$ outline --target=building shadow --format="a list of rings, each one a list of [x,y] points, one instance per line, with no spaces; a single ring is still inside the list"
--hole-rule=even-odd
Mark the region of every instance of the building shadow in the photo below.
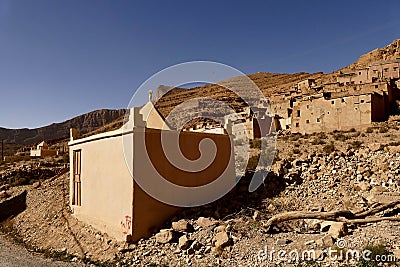
[[[285,190],[287,184],[287,180],[283,178],[283,175],[278,175],[273,172],[269,172],[261,185],[253,192],[249,192],[249,187],[252,179],[256,172],[248,170],[245,174],[239,181],[233,190],[220,199],[212,203],[200,207],[186,208],[178,212],[174,220],[185,219],[196,219],[200,217],[212,217],[216,219],[224,219],[235,218],[238,214],[252,216],[255,210],[261,211],[265,211],[268,204],[268,199],[275,197]]]
[[[14,217],[24,211],[27,207],[26,202],[27,191],[25,189],[23,192],[0,203],[0,222],[2,222],[12,217]]]

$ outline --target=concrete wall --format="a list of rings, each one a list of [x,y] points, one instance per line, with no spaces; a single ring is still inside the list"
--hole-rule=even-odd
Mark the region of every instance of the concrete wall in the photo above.
[[[200,157],[200,153],[198,149],[200,141],[206,138],[212,139],[217,149],[217,153],[213,162],[206,169],[196,172],[189,172],[176,167],[169,161],[161,149],[161,131],[153,129],[135,129],[134,162],[134,173],[135,177],[156,181],[159,174],[164,179],[176,185],[187,187],[194,187],[206,185],[214,181],[221,175],[227,175],[228,179],[235,180],[235,173],[233,149],[228,135],[216,134],[210,134],[191,132],[181,132],[180,134],[172,131],[165,132],[166,142],[171,143],[173,139],[179,136],[179,142],[181,151],[186,158],[191,160],[195,160]],[[143,237],[147,237],[153,232],[161,227],[165,221],[177,212],[181,208],[161,203],[150,196],[135,182],[134,193],[134,212],[133,237],[132,241],[136,241]],[[156,183],[153,189],[161,194],[165,194],[172,198],[179,199],[186,199],[191,200],[193,193],[187,191],[179,195],[173,190],[166,186]],[[144,135],[146,140],[145,145],[141,141]],[[154,166],[158,173],[151,172]],[[212,188],[218,191],[218,184]],[[145,148],[147,152],[143,152]],[[144,156],[146,153],[148,157]]]
[[[133,180],[127,167],[123,152],[121,133],[114,132],[96,135],[91,138],[80,139],[70,142],[70,163],[71,168],[70,173],[70,203],[72,203],[73,193],[73,150],[81,150],[81,206],[71,205],[73,213],[77,218],[120,240],[126,240],[132,233],[132,226],[127,222],[132,220],[133,186]]]
[[[33,157],[42,157],[53,156],[58,155],[58,151],[54,150],[46,149],[35,149],[30,151],[30,156]]]

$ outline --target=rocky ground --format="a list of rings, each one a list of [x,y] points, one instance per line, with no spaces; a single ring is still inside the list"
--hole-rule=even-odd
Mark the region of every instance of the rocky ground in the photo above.
[[[383,203],[400,200],[400,123],[395,120],[386,123],[378,123],[369,128],[321,134],[305,135],[280,133],[278,137],[276,161],[263,187],[254,193],[247,193],[247,180],[240,184],[235,191],[215,203],[199,208],[187,209],[166,223],[164,229],[145,240],[141,240],[136,244],[120,243],[93,228],[78,221],[71,215],[68,205],[68,173],[51,178],[35,184],[8,188],[7,194],[12,195],[14,191],[27,189],[27,209],[12,219],[1,224],[2,229],[18,241],[49,256],[70,261],[82,262],[89,265],[136,266],[283,266],[291,264],[299,266],[379,266],[372,262],[359,262],[331,259],[328,249],[337,250],[332,256],[338,256],[353,249],[368,250],[386,257],[387,262],[379,265],[395,266],[394,256],[400,259],[400,221],[384,221],[364,224],[336,223],[315,219],[301,219],[279,223],[271,227],[266,224],[272,216],[290,211],[315,212],[345,210],[356,213],[369,210]],[[278,254],[278,250],[303,252],[313,250],[316,256],[325,259],[315,262],[289,262],[289,257]],[[400,206],[394,206],[371,217],[399,217]]]

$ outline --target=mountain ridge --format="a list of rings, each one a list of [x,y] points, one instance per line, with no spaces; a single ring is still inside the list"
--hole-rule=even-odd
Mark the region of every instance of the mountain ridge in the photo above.
[[[114,110],[108,109],[100,109],[83,114],[62,122],[54,123],[41,127],[35,128],[8,129],[0,126],[0,139],[4,140],[9,143],[14,143],[22,145],[30,145],[42,141],[48,141],[68,137],[70,128],[77,128],[80,134],[88,133],[104,126],[123,117],[125,113],[125,109]]]

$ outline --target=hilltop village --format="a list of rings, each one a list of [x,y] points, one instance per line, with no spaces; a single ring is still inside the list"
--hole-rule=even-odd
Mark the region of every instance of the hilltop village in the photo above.
[[[373,122],[387,121],[389,115],[398,112],[398,99],[400,95],[400,59],[372,62],[367,67],[339,72],[336,77],[336,81],[324,83],[315,79],[306,79],[288,88],[284,92],[274,93],[267,98],[267,103],[259,103],[257,107],[251,109],[247,106],[236,109],[239,119],[232,121],[232,134],[237,138],[246,138],[253,139],[262,137],[260,132],[285,131],[293,133],[302,133],[331,132],[337,130],[348,130],[353,128],[368,127]],[[224,133],[230,117],[226,115],[223,125],[207,120],[199,120],[182,128],[187,131],[214,133]],[[194,112],[203,108],[200,104],[185,107],[187,112]],[[161,95],[163,90],[169,89],[164,86],[160,86],[155,95]],[[219,107],[214,107],[212,116],[218,117]],[[174,121],[180,121],[183,117],[177,116]],[[244,132],[240,124],[244,125],[246,130]],[[209,115],[210,111],[206,111],[204,115]]]
[[[293,133],[305,133],[324,132],[336,130],[346,130],[370,125],[371,122],[386,121],[389,115],[396,107],[396,100],[400,95],[399,90],[400,84],[399,80],[400,76],[400,59],[370,63],[368,67],[351,71],[339,73],[336,82],[321,85],[317,85],[314,79],[308,79],[299,83],[289,90],[288,94],[280,95],[273,95],[271,98],[271,109],[275,119],[277,129],[285,129],[289,130]]]

